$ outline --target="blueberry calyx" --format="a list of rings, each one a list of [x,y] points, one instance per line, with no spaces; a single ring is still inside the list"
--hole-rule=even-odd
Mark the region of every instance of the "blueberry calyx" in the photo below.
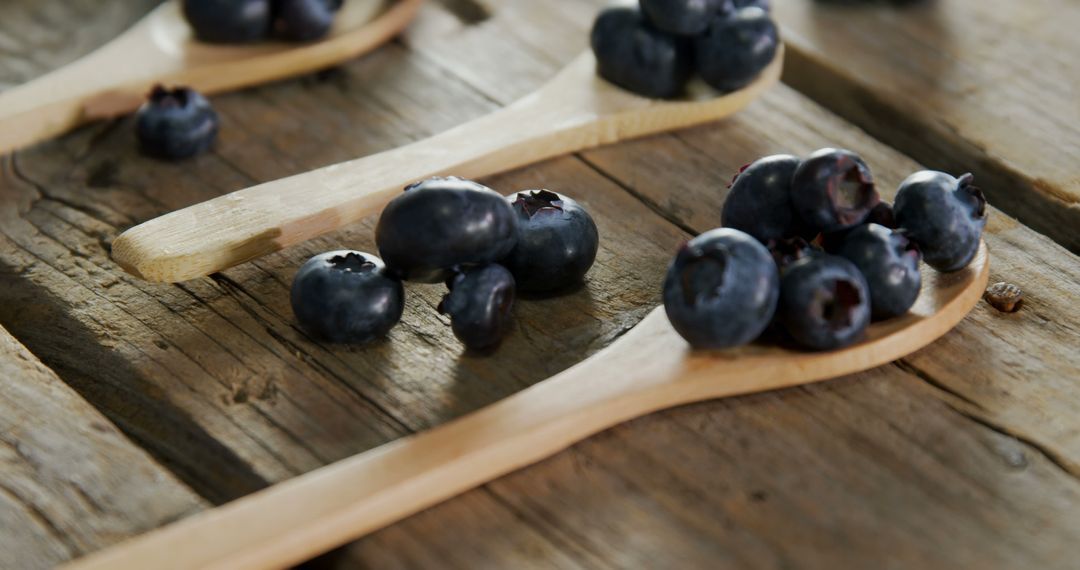
[[[720,245],[712,244],[707,247],[701,248],[688,245],[684,246],[685,254],[690,260],[685,266],[679,277],[682,283],[682,290],[685,303],[691,307],[703,304],[718,297],[726,276],[727,259],[730,254],[727,248]],[[699,289],[694,285],[707,279],[712,281],[711,286]]]
[[[563,201],[559,195],[546,189],[537,190],[519,193],[512,205],[520,205],[530,219],[545,209],[563,211]]]
[[[327,261],[335,270],[350,272],[359,272],[370,271],[376,269],[377,265],[363,256],[355,252],[350,252],[344,255],[336,255]]]
[[[780,270],[814,253],[815,249],[808,241],[801,237],[797,236],[796,237],[774,240],[770,240],[767,247],[777,266]]]
[[[844,171],[842,176],[830,179],[827,188],[828,197],[834,205],[839,222],[844,225],[857,224],[865,218],[868,209],[874,205],[879,199],[873,180],[868,171],[845,156],[841,156],[838,162],[838,167]]]
[[[984,218],[986,214],[987,201],[983,192],[980,188],[974,185],[974,175],[971,173],[966,173],[958,178],[958,192],[961,196],[974,203],[974,207],[972,210],[972,218],[978,220]]]
[[[835,280],[832,292],[819,291],[815,298],[813,305],[816,314],[834,330],[842,330],[851,326],[854,314],[862,302],[861,295],[858,288],[853,282],[845,280]]]

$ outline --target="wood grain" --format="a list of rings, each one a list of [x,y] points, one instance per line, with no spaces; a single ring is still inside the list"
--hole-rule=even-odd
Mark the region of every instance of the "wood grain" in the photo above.
[[[203,508],[205,503],[128,440],[113,425],[77,395],[5,331],[0,328],[0,529],[0,568],[42,569],[116,543],[124,538],[153,529]]]
[[[553,161],[485,180],[500,189],[546,186],[582,197],[601,225],[604,247],[588,287],[569,298],[522,302],[510,343],[492,359],[465,356],[432,309],[439,288],[412,288],[405,321],[388,342],[366,349],[318,346],[293,328],[285,294],[291,275],[307,255],[335,246],[371,247],[371,221],[184,287],[140,285],[107,260],[108,245],[122,228],[227,191],[410,142],[469,120],[533,90],[585,46],[584,28],[600,2],[485,0],[492,17],[473,26],[431,3],[403,41],[333,72],[213,99],[227,124],[215,153],[178,165],[138,158],[127,122],[96,126],[16,155],[0,176],[0,321],[141,444],[215,504],[456,416],[507,396],[594,353],[639,321],[658,298],[660,277],[672,251],[691,232],[715,225],[726,184],[737,167],[762,154],[838,144],[861,150],[887,188],[920,165],[790,91],[780,88],[733,120]],[[1080,262],[1060,247],[995,211],[987,239],[994,260],[992,279],[1018,282],[1028,293],[1025,310],[1006,316],[982,303],[954,333],[899,364],[810,388],[679,408],[609,430],[545,461],[407,519],[318,561],[327,566],[396,568],[769,567],[1069,568],[1078,533],[1076,352],[1062,349],[1079,328]]]
[[[1018,3],[1008,0],[932,1],[896,8],[885,3],[860,6],[801,0],[776,0],[774,9],[791,49],[784,80],[887,143],[936,169],[976,172],[991,203],[1075,252],[1080,250],[1080,175],[1075,164],[1080,151],[1080,58],[1080,39],[1075,32],[1080,23],[1080,4],[1070,0],[1040,0]]]

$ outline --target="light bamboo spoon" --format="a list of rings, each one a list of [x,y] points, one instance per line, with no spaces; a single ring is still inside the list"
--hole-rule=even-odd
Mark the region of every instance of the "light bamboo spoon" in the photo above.
[[[393,150],[244,189],[160,217],[123,232],[113,243],[112,258],[128,271],[150,281],[177,282],[200,277],[323,234],[376,213],[407,184],[435,175],[448,174],[476,178],[530,164],[544,159],[634,137],[681,128],[726,117],[745,107],[779,79],[783,58],[782,50],[754,83],[739,91],[721,96],[699,84],[686,100],[658,101],[636,96],[597,78],[592,53],[579,56],[544,87],[508,107],[425,140]]]
[[[348,0],[336,16],[334,26],[326,38],[314,43],[300,44],[273,42],[237,46],[199,43],[193,40],[190,29],[181,14],[179,0],[171,0],[157,8],[117,38],[77,61],[21,86],[0,93],[0,155],[63,133],[86,122],[118,116],[135,111],[154,84],[187,85],[205,93],[226,91],[321,69],[367,52],[397,35],[414,17],[423,0]]]
[[[895,360],[927,345],[959,323],[980,298],[988,279],[988,256],[984,244],[968,269],[947,275],[927,270],[920,298],[909,315],[871,326],[867,341],[839,351],[807,354],[762,345],[715,353],[692,353],[670,326],[661,307],[608,348],[564,372],[468,416],[338,462],[73,563],[70,569],[247,569],[280,568],[295,564],[514,470],[547,457],[588,436],[619,423],[661,409],[697,401],[793,386],[861,371]]]

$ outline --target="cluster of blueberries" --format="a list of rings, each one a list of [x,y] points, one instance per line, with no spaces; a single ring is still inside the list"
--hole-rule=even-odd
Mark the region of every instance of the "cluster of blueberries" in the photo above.
[[[335,14],[342,6],[343,0],[182,0],[183,14],[199,40],[211,43],[247,43],[261,41],[271,38],[287,41],[303,42],[316,40],[326,35],[333,23]]]
[[[384,208],[376,227],[376,244],[382,258],[356,251],[334,251],[314,256],[299,269],[291,287],[291,305],[302,328],[320,338],[334,342],[365,343],[387,334],[399,321],[404,308],[403,280],[425,283],[445,282],[448,290],[438,309],[449,317],[454,335],[471,350],[487,350],[496,347],[509,329],[517,290],[550,295],[579,285],[596,258],[600,238],[594,220],[578,202],[549,190],[528,190],[506,197],[474,181],[451,177],[430,179],[411,185]]]
[[[861,338],[871,320],[884,320],[904,314],[914,305],[921,287],[920,259],[939,271],[950,272],[965,268],[976,255],[986,220],[986,201],[969,173],[958,178],[941,172],[923,171],[911,175],[900,185],[893,206],[881,201],[869,168],[855,152],[828,148],[820,150],[803,159],[788,155],[768,156],[748,165],[735,177],[721,215],[722,228],[703,233],[680,248],[666,275],[663,294],[666,312],[675,329],[695,348],[716,349],[746,344],[766,334],[816,351],[848,346]]]
[[[655,98],[673,98],[681,95],[695,70],[712,87],[725,92],[734,91],[752,82],[774,58],[780,43],[777,26],[769,15],[769,0],[640,0],[639,5],[617,5],[602,11],[595,22],[591,34],[591,45],[597,60],[599,75],[617,85],[640,95]]]

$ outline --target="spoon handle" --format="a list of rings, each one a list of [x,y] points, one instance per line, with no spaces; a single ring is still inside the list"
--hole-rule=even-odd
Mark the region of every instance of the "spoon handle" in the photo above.
[[[549,456],[596,432],[666,405],[680,396],[676,390],[666,399],[647,389],[661,387],[677,379],[686,349],[671,330],[661,309],[657,309],[624,338],[634,336],[636,341],[621,341],[575,367],[470,415],[419,434],[396,441],[288,481],[71,564],[72,569],[216,568],[227,569],[281,568],[295,564],[519,468]],[[654,348],[645,348],[650,340],[656,340]]]

